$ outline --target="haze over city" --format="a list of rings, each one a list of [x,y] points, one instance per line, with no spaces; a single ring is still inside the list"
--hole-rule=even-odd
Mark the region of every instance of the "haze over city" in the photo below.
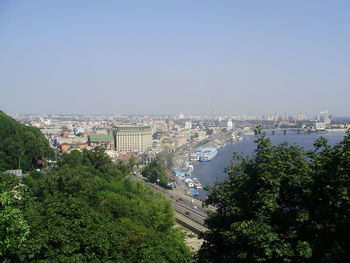
[[[350,95],[349,83],[350,51],[350,21],[348,17],[350,2],[345,1],[268,1],[165,1],[10,1],[0,1],[0,110],[11,113],[104,113],[157,114],[198,113],[209,114],[213,111],[220,114],[293,113],[316,114],[325,108],[335,116],[349,116],[348,99]]]

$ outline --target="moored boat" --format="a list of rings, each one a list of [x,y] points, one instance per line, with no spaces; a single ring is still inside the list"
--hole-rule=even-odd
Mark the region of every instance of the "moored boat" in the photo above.
[[[203,162],[210,161],[215,158],[218,152],[216,148],[211,147],[207,147],[206,149],[205,147],[201,153],[199,161]]]

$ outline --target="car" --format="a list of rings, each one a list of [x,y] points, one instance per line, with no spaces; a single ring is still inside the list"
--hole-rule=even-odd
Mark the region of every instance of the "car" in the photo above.
[[[186,215],[190,215],[190,212],[186,211],[185,213]]]

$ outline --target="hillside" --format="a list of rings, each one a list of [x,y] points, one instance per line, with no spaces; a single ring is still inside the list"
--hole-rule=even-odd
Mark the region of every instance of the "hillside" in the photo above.
[[[38,167],[38,160],[52,157],[54,153],[44,135],[40,131],[39,129],[33,127],[29,127],[16,121],[0,110],[0,171],[11,169],[21,169],[25,171],[28,171]]]

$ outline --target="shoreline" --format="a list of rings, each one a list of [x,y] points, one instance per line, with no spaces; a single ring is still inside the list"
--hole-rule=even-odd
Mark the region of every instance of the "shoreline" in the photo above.
[[[201,162],[197,160],[195,161],[189,159],[191,153],[193,153],[197,148],[214,147],[218,150],[218,152],[229,144],[233,144],[239,140],[232,140],[232,134],[230,131],[229,133],[225,133],[211,139],[205,143],[194,146],[187,146],[185,151],[177,150],[175,152],[175,158],[174,156],[175,164],[172,173],[173,178],[175,179],[177,184],[176,189],[180,188],[185,196],[201,201],[205,201],[200,197],[199,193],[204,191],[204,186],[197,177],[193,177],[192,174],[194,170],[194,166]],[[189,179],[199,182],[200,188],[195,187],[191,187],[185,182],[186,178],[191,178]],[[214,159],[218,157],[215,155]],[[212,162],[211,160],[206,163]]]

